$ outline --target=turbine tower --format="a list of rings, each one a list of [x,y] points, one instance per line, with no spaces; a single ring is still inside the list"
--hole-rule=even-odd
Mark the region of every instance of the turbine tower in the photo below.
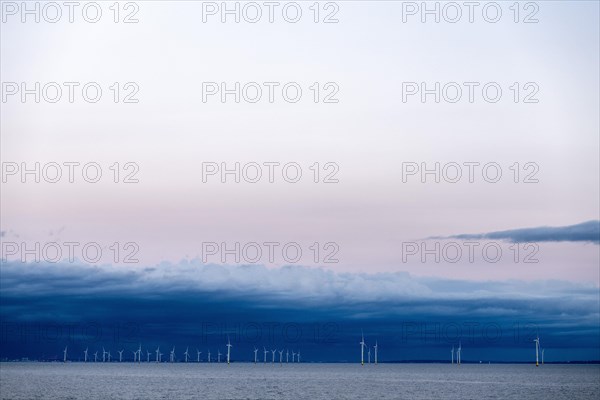
[[[462,345],[460,341],[459,342],[459,346],[457,352],[457,365],[460,365],[461,363],[461,359]]]
[[[254,353],[254,363],[257,364],[257,354],[258,350],[255,346]]]
[[[218,363],[222,362],[220,360],[221,354],[219,349],[218,352]]]
[[[292,352],[292,363],[295,362],[295,358],[296,354],[293,350]]]
[[[536,345],[536,367],[539,366],[539,342],[540,344],[539,336],[537,336],[535,340],[534,338],[534,341]]]
[[[106,362],[105,361],[106,352],[103,346],[103,351],[102,362]]]
[[[274,363],[275,358],[275,354],[277,350],[275,349],[270,351],[272,352],[272,363]]]
[[[364,336],[364,332],[363,334],[361,330],[361,342],[359,343],[361,346],[361,365],[364,365],[364,350],[366,343],[365,345]]]
[[[298,358],[297,356],[297,362],[300,363],[300,350],[297,354]]]
[[[160,347],[157,347],[156,351],[155,349],[156,355],[156,361],[158,364],[159,360]]]
[[[137,352],[138,351],[132,351],[133,356],[134,356],[133,360],[134,364],[136,362]]]
[[[186,348],[186,351],[184,353],[185,357],[185,361],[187,364],[188,360],[189,353],[188,350],[190,348]]]
[[[453,366],[454,362],[454,345],[451,350],[451,363]]]
[[[229,337],[228,336],[227,351],[227,363],[229,366],[230,362],[230,353],[232,345],[231,345]]]
[[[375,358],[375,365],[379,364],[378,363],[378,345],[377,340],[375,345],[374,348],[375,354],[374,352]]]
[[[211,360],[211,354],[209,349],[207,353],[208,353],[208,361],[210,364]]]
[[[371,351],[369,347],[368,349],[368,353],[367,351],[368,355],[368,364],[372,363],[371,362]]]
[[[141,361],[141,351],[142,353],[141,342],[139,345],[138,351],[137,349],[138,355],[138,363],[142,362]]]
[[[286,349],[286,363],[289,363],[289,349]]]
[[[282,360],[283,350],[280,350],[279,353],[280,357],[279,358],[280,365],[282,365]]]
[[[147,363],[149,363],[149,360],[151,352],[147,350]]]
[[[265,347],[263,347],[264,355],[264,363],[268,362],[267,361],[267,354],[268,352]]]
[[[197,348],[197,362],[200,363],[200,359],[201,351],[200,352]]]
[[[63,362],[65,362],[66,364],[67,358],[67,350],[68,346],[67,345],[63,351]]]
[[[98,352],[97,350],[94,354],[94,362],[97,362],[97,358]]]
[[[86,348],[86,350],[84,352],[84,362],[87,362],[88,354],[88,348]]]
[[[118,351],[119,355],[119,362],[122,362],[122,354],[124,350],[123,348],[121,351]],[[134,361],[135,363],[135,358]]]
[[[542,359],[542,365],[544,365],[544,350],[546,349],[542,349],[541,351]]]
[[[110,364],[111,360],[111,352],[109,351],[107,353],[108,361]]]
[[[172,351],[170,353],[170,361],[172,364],[175,360],[175,347],[173,347]]]

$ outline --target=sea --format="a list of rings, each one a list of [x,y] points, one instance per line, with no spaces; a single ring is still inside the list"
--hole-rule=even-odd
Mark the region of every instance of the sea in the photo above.
[[[548,364],[541,366],[518,364],[463,364],[459,366],[447,364],[357,364],[283,363],[231,363],[146,363],[18,362],[2,362],[0,366],[0,399],[9,399],[248,399],[428,399],[513,399],[517,400],[542,399],[600,399],[600,365]]]

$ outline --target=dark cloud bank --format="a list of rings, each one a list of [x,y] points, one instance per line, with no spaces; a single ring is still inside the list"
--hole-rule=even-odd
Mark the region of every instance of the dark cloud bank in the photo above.
[[[405,273],[353,274],[298,266],[273,269],[257,266],[220,266],[191,261],[175,265],[163,264],[150,268],[129,269],[111,266],[97,267],[85,265],[3,262],[1,269],[1,357],[57,358],[67,343],[74,358],[81,357],[86,346],[92,349],[132,350],[141,343],[144,349],[175,347],[180,358],[186,346],[203,351],[222,349],[229,334],[235,346],[234,356],[239,360],[250,360],[254,347],[301,349],[306,361],[356,361],[361,328],[369,342],[379,341],[382,360],[438,360],[448,358],[450,348],[462,340],[465,360],[525,361],[531,358],[533,336],[539,331],[548,358],[558,361],[599,359],[599,295],[597,287],[556,281],[518,282],[479,282],[413,277]]]
[[[514,243],[537,242],[584,242],[600,244],[600,221],[596,220],[573,225],[558,227],[545,227],[526,228],[475,234],[463,234],[453,235],[445,238],[449,238],[467,240],[506,240]]]

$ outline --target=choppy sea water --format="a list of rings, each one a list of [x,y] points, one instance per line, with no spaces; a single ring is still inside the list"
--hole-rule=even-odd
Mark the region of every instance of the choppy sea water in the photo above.
[[[0,363],[0,399],[244,399],[429,399],[600,399],[600,365],[545,365],[537,368],[532,365],[508,365],[464,364],[459,367],[440,364],[385,364],[361,366],[357,364],[255,364],[233,363],[228,366],[224,363],[201,364],[109,363]]]

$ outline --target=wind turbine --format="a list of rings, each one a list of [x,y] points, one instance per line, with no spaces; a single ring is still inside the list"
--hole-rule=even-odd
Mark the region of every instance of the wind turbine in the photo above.
[[[107,355],[108,359],[109,364],[111,361],[111,354],[109,350]]]
[[[158,364],[159,360],[160,347],[157,347],[156,351],[155,349],[156,355],[156,361]]]
[[[186,351],[184,353],[185,357],[185,361],[187,364],[188,360],[188,356],[189,354],[188,349],[190,348],[186,348]]]
[[[255,346],[254,353],[254,363],[257,364],[257,354],[258,350]]]
[[[200,355],[202,352],[197,349],[197,362],[200,363]]]
[[[67,360],[67,350],[68,346],[66,346],[63,352],[63,362],[67,363],[66,362]]]
[[[296,354],[293,350],[292,352],[292,364],[295,360],[295,356]]]
[[[159,354],[159,362],[162,362],[162,357],[163,353],[161,351]]]
[[[102,362],[106,362],[105,361],[106,352],[103,346],[103,351]]]
[[[460,365],[461,363],[461,359],[462,345],[460,340],[459,342],[459,346],[457,352],[457,365]]]
[[[138,351],[132,351],[132,353],[134,357],[133,361],[134,363],[136,362],[137,352]]]
[[[378,363],[378,344],[376,340],[376,343],[374,347],[375,353],[375,365],[379,364]]]
[[[371,362],[371,351],[369,347],[368,349],[368,364],[372,363]]]
[[[172,364],[175,360],[175,347],[173,347],[172,351],[170,353],[170,361]]]
[[[265,347],[263,347],[264,355],[264,363],[266,363],[267,359],[267,354],[268,352]]]
[[[86,350],[84,352],[84,362],[87,362],[88,354],[88,348],[86,348]]]
[[[149,363],[149,360],[151,352],[147,350],[147,363]]]
[[[451,350],[451,363],[453,366],[454,362],[454,345]]]
[[[219,349],[218,352],[218,363],[222,362],[220,360],[221,354]]]
[[[541,351],[542,357],[542,365],[544,365],[544,350],[546,349],[542,349]]]
[[[209,349],[208,351],[208,361],[210,364],[211,360],[211,354]]]
[[[539,366],[539,355],[538,357],[539,351],[539,334],[534,341],[536,345],[536,367]]]
[[[275,349],[270,351],[272,352],[272,363],[274,363],[275,358],[275,354],[277,350]]]
[[[289,349],[286,349],[286,363],[289,363]]]
[[[230,342],[229,338],[228,336],[227,351],[227,363],[229,366],[230,362],[230,354],[231,348],[232,346]]]
[[[361,342],[359,343],[361,346],[361,365],[364,365],[364,349],[366,345],[364,339],[364,332],[363,334],[361,330]]]
[[[282,360],[283,350],[280,350],[279,353],[280,357],[279,358],[280,365],[282,365]]]
[[[300,350],[297,354],[298,358],[297,356],[297,362],[300,363]]]
[[[141,353],[142,349],[141,346],[141,342],[139,345],[138,351],[137,349],[138,355],[138,363],[142,362],[141,361]]]
[[[119,355],[119,362],[122,362],[122,354],[124,350],[123,348],[121,351],[118,351]],[[135,363],[135,358],[134,361]]]
[[[94,354],[94,362],[97,362],[97,358],[98,352],[97,350]]]

